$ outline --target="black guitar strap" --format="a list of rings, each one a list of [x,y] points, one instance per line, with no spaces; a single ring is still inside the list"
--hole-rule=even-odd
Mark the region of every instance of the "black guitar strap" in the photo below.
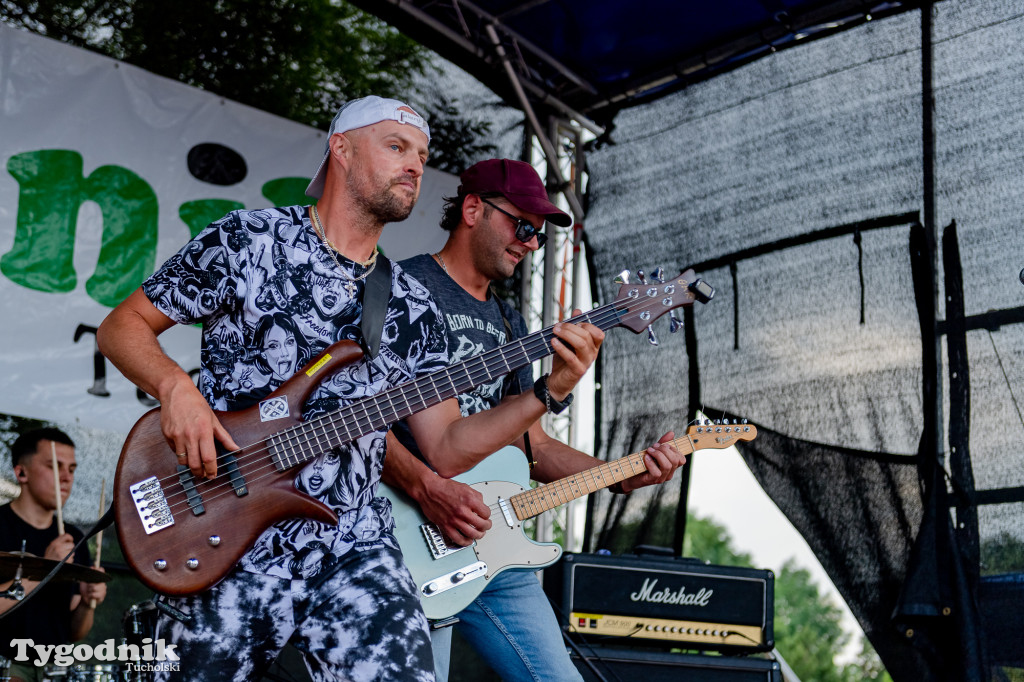
[[[490,293],[497,306],[506,330],[506,344],[512,341],[513,335],[510,323],[506,317],[498,299],[497,294],[491,286]],[[523,433],[525,455],[529,465],[529,469],[532,471],[537,463],[533,455],[528,432]],[[509,374],[509,379],[515,382],[515,386],[520,394],[524,391],[524,387],[521,386],[518,371]]]
[[[369,358],[373,358],[379,350],[391,289],[391,262],[382,254],[378,254],[375,270],[365,280],[361,322],[360,326],[364,344],[364,350]]]

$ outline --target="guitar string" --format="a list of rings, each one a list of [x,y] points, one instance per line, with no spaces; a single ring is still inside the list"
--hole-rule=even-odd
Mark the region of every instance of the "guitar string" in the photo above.
[[[437,387],[434,383],[434,376],[442,373],[451,375],[453,370],[459,370],[456,366],[414,379],[369,398],[348,405],[330,414],[307,423],[294,425],[271,437],[280,440],[287,440],[290,434],[292,442],[296,440],[294,432],[316,431],[319,427],[329,439],[326,426],[334,426],[335,435],[338,436],[338,430],[334,423],[341,412],[352,413],[358,431],[374,423],[374,419],[366,408],[366,404],[371,402],[378,403],[390,393],[407,393],[410,386],[415,386],[418,394],[422,397],[421,385],[429,384],[435,394],[440,397]],[[472,375],[469,370],[469,365],[485,365],[489,356],[505,356],[507,347],[517,345],[524,350],[531,346],[531,351],[535,352],[546,347],[550,347],[550,342],[554,337],[553,331],[549,328],[522,338],[519,344],[508,344],[475,357],[464,363],[462,369],[475,385],[479,378]],[[245,446],[236,451],[226,453],[218,457],[218,462],[234,456],[240,473],[247,477],[257,476],[250,481],[255,482],[265,477],[260,475],[260,467],[247,474],[241,468],[270,450],[270,446],[249,451],[255,445],[265,444],[268,439]],[[568,323],[577,320],[589,321],[598,325],[622,317],[623,311],[619,308],[621,304],[618,301],[569,319]],[[230,480],[230,475],[225,477],[229,481],[212,486],[208,484],[215,484],[222,477],[219,473],[215,479],[194,481],[197,488],[203,486],[202,495],[212,500],[219,496],[219,488],[223,488],[225,493],[234,493],[234,487]],[[178,508],[182,505],[188,505],[188,492],[180,482],[180,474],[175,473],[160,480],[161,485],[168,481],[181,487],[180,493],[171,493],[165,496],[169,507]],[[640,313],[645,312],[644,308],[653,308],[661,304],[657,297],[653,296],[647,299],[642,299],[643,303],[632,310],[626,308],[624,312]],[[182,494],[186,498],[181,502],[168,502],[171,498]],[[396,418],[398,413],[393,402],[389,400],[389,405]],[[314,434],[316,445],[321,446],[319,435]],[[378,407],[378,418],[384,418],[384,412]],[[363,417],[353,415],[362,407]],[[489,379],[491,371],[486,367],[482,367]],[[481,368],[477,367],[471,371],[479,372]],[[346,436],[351,435],[346,425]],[[311,443],[311,438],[306,438],[306,443]],[[356,439],[352,438],[342,443],[350,442]],[[406,409],[410,403],[406,398]]]
[[[580,490],[582,485],[595,485],[592,483],[588,484],[585,479],[589,478],[594,481],[605,476],[604,472],[596,476],[592,470],[585,470],[565,479],[554,482],[548,486],[526,489],[511,497],[525,496],[523,505],[534,509],[545,502],[534,498],[542,498],[549,495],[556,499],[556,504],[540,510],[520,520],[525,520],[575,499],[630,477],[648,471],[643,459],[644,451],[607,462],[594,468],[606,469],[609,474],[613,473],[620,474],[624,465],[630,466],[632,473],[615,480],[610,484],[596,485],[594,489],[582,494],[575,494],[573,488]],[[697,451],[690,432],[693,427],[689,427],[686,435],[671,441],[672,446],[678,448],[684,444],[688,444],[690,448],[686,455]],[[501,511],[500,505],[492,505],[488,508],[493,512]],[[211,501],[227,493],[208,496],[207,501]],[[633,458],[639,460],[636,464],[629,462]],[[566,499],[558,501],[558,494]],[[567,489],[571,496],[565,497]]]
[[[530,505],[532,513],[527,519],[585,495],[636,475],[646,472],[648,468],[643,458],[647,451],[642,451],[608,462],[559,480],[547,485],[525,490],[512,496],[510,500],[521,496],[525,501],[523,506]],[[604,472],[596,475],[592,473],[595,469],[607,469],[610,473],[615,467],[621,469],[624,464],[628,464],[633,472],[614,481],[610,484],[598,485],[593,489],[581,494],[575,494],[581,487],[576,480],[587,476],[593,481],[604,476]],[[678,449],[685,444],[689,446],[689,451],[681,454],[688,455],[697,451],[691,432],[694,427],[688,427],[685,435],[669,441],[671,447]],[[549,486],[557,489],[549,495],[555,498],[556,504],[537,511],[536,507],[547,503],[533,498],[543,498]],[[639,471],[633,470],[634,464],[628,461],[634,458],[638,460],[636,467]],[[500,505],[491,505],[490,510],[500,510]],[[565,498],[558,501],[558,494]],[[593,485],[593,483],[588,484],[583,480],[583,485]],[[567,489],[571,497],[566,497]],[[738,440],[751,440],[742,438]]]
[[[345,423],[355,426],[354,430],[358,432],[374,423],[374,419],[362,404],[352,404],[317,420],[290,427],[275,435],[284,450],[294,449],[297,443],[314,444],[321,450],[325,449],[321,440],[321,433],[327,440],[331,448],[331,437],[327,427],[333,421],[350,416]],[[261,479],[262,469],[274,467],[274,461],[266,462],[265,466],[248,471],[244,469],[255,460],[258,461],[264,453],[270,450],[270,446],[253,448],[252,445],[265,445],[267,441],[260,441],[228,455],[237,455],[236,460],[242,475],[254,482]],[[194,482],[204,497],[215,495],[222,490],[226,492],[234,492],[229,479],[226,483],[220,474],[213,481],[202,480]],[[487,367],[487,358],[480,358],[479,362],[470,362],[466,364],[464,371],[474,385],[481,382],[482,377],[489,379],[494,376]],[[178,491],[167,494],[165,499],[172,512],[188,504],[188,493],[183,487]],[[530,343],[520,344],[525,352],[535,351],[550,345],[549,341],[541,337],[534,337]],[[340,439],[341,443],[352,442],[351,433],[347,425],[343,425],[347,435],[343,440],[338,433],[338,429],[334,427],[335,437]],[[174,474],[165,478],[161,483],[170,480],[180,486],[180,474]],[[408,391],[407,386],[415,382],[408,382],[392,390]],[[378,419],[384,419],[384,411],[378,409]],[[312,436],[306,435],[307,431],[320,431]],[[391,411],[398,415],[392,400]],[[431,392],[416,389],[420,395]],[[504,353],[491,355],[508,355],[507,346]],[[436,386],[433,391],[440,396]],[[375,397],[378,401],[384,393]],[[224,459],[227,455],[222,455],[218,460]]]
[[[246,484],[250,484],[255,483],[277,472],[278,471],[271,471],[261,475],[262,470],[274,466],[273,461],[262,467],[258,467],[248,472],[244,471],[242,467],[250,464],[253,460],[258,461],[262,454],[270,450],[269,446],[264,448],[260,448],[250,451],[250,448],[254,445],[265,444],[267,441],[262,441],[256,444],[251,444],[234,453],[227,453],[217,459],[222,459],[230,455],[237,453],[242,453],[236,459],[238,470],[246,480]],[[314,430],[318,427],[322,428],[324,435],[329,437],[324,422],[332,421],[336,421],[339,414],[346,411],[353,414],[359,407],[363,407],[363,411],[366,423],[365,426],[372,426],[374,421],[365,407],[364,403],[381,397],[387,392],[383,392],[372,399],[365,400],[358,403],[349,405],[339,410],[311,422],[303,424],[298,424],[275,435],[281,440],[285,440],[284,435],[291,431],[303,431]],[[203,501],[211,502],[216,499],[224,495],[234,494],[234,484],[231,482],[230,473],[226,476],[220,475],[211,480],[205,480],[193,481]],[[180,510],[189,505],[188,492],[180,481],[180,474],[175,474],[165,478],[164,481],[171,480],[173,485],[176,483],[179,490],[165,495],[165,502],[167,503],[168,509],[172,514]],[[531,345],[535,347],[538,346],[537,341],[541,341],[540,349],[550,345],[550,340],[555,335],[549,330],[542,330],[542,331],[524,338],[519,341],[524,341],[529,340]],[[575,319],[591,318],[596,319],[605,317],[610,314],[614,317],[619,317],[618,311],[614,310],[614,304],[610,304],[607,310],[598,309],[579,316]],[[389,390],[388,392],[402,390],[404,392],[409,384],[413,384],[424,379],[432,379],[433,374],[422,377]],[[504,355],[507,353],[497,353],[493,351],[503,351],[507,346],[475,357],[482,359],[489,355]],[[354,420],[360,429],[364,428],[364,417],[356,417]],[[315,435],[316,441],[316,445],[322,448],[319,435]],[[289,447],[294,448],[295,446],[294,441],[297,440],[292,433],[292,442]],[[378,417],[383,419],[383,411],[377,409]],[[304,439],[307,444],[312,442],[312,438],[306,437]],[[347,427],[345,426],[346,436],[352,436]],[[490,377],[490,373],[485,366],[484,369],[488,377]],[[390,406],[392,410],[396,414],[395,407],[392,403]],[[338,436],[338,429],[334,427],[335,435]],[[172,501],[183,496],[184,499],[177,501]],[[656,306],[658,301],[649,302]],[[525,349],[526,343],[519,344]],[[433,386],[435,394],[437,392],[437,387]],[[351,442],[352,438],[342,442]],[[422,392],[417,388],[422,397]],[[429,383],[422,380],[421,383]],[[220,482],[224,480],[225,478],[227,482]],[[164,491],[162,484],[161,486],[162,491]],[[477,369],[473,371],[479,371],[479,367]],[[468,367],[469,362],[465,363]],[[465,374],[469,375],[468,370]],[[540,348],[534,348],[535,351]],[[311,457],[304,459],[313,459]]]
[[[402,393],[409,392],[409,387],[415,384],[416,392],[422,397],[424,391],[420,388],[434,383],[436,375],[443,374],[453,375],[461,368],[456,366],[409,381],[371,398],[347,405],[330,414],[312,421],[292,426],[274,435],[281,441],[292,440],[291,444],[284,441],[283,445],[295,447],[295,434],[289,432],[317,431],[318,429],[330,440],[326,427],[334,425],[329,422],[335,421],[342,411],[355,419],[348,419],[347,423],[352,423],[360,429],[364,426],[364,422],[372,424],[373,420],[364,404],[370,402],[382,402],[382,398],[388,398],[388,393]],[[477,356],[462,365],[463,371],[473,384],[479,381],[482,375],[492,379],[490,370],[486,367],[488,356],[508,355],[508,345],[495,350],[504,352],[491,352]],[[507,344],[520,346],[525,350],[536,351],[537,341],[542,341],[541,348],[551,345],[549,340],[554,335],[537,333],[523,338],[519,344]],[[250,459],[261,454],[259,450],[251,451],[252,445],[265,444],[265,440],[245,446],[237,451],[227,452],[217,458],[218,463],[242,452],[241,457]],[[599,323],[606,321],[599,318],[619,315],[615,310],[598,310],[582,315],[578,318],[591,318]],[[181,476],[178,472],[164,478],[160,482],[173,481]],[[392,412],[397,413],[393,399],[390,405]],[[358,417],[355,413],[362,407],[363,415]],[[437,386],[432,386],[433,392],[437,394]],[[379,416],[383,417],[383,411],[378,409]],[[270,451],[268,445],[262,452]],[[335,425],[334,429],[336,437],[338,430]],[[315,435],[320,446],[319,435]],[[409,402],[407,398],[405,402],[408,408]],[[353,438],[341,442],[350,442]],[[532,343],[521,343],[529,340]],[[532,345],[536,348],[527,348]],[[345,435],[351,436],[351,432]],[[483,369],[484,375],[480,374]]]
[[[517,511],[512,500],[519,496],[523,501],[520,506],[528,511],[529,515],[518,520],[526,520],[546,511],[635,475],[648,471],[643,458],[645,451],[628,455],[622,458],[599,465],[594,469],[602,469],[601,474],[595,474],[593,469],[585,470],[565,479],[554,482],[548,486],[526,489],[509,497],[509,501],[513,507],[513,512]],[[689,427],[686,435],[670,442],[672,446],[678,448],[687,443],[691,447],[685,454],[690,454],[695,451],[690,431],[693,427]],[[609,483],[597,484],[596,481],[607,476],[622,476]],[[543,498],[552,497],[556,503],[537,510],[540,506],[548,504]],[[488,506],[492,513],[502,512],[500,504]],[[622,473],[626,466],[630,468],[630,474]],[[579,493],[584,487],[592,487],[592,489]],[[216,499],[218,495],[209,499]]]
[[[538,512],[534,512],[533,516],[548,510],[631,477],[648,471],[644,458],[646,450],[630,454],[615,460],[607,461],[590,469],[584,470],[549,484],[526,490],[512,497],[530,498],[525,504],[535,507],[546,503],[532,498],[542,498],[548,495],[555,497],[556,503]],[[678,449],[684,445],[689,445],[690,451],[681,454],[688,455],[696,451],[688,427],[688,433],[684,436],[668,441],[671,447]],[[606,476],[605,471],[595,475],[596,468],[622,476],[611,483],[595,484],[596,480]],[[593,488],[585,493],[576,494],[584,485]],[[623,474],[621,470],[628,465],[631,473]],[[577,479],[591,478],[591,482],[583,481],[577,482]],[[559,494],[566,499],[558,501]],[[497,504],[490,509],[501,508]],[[570,496],[566,496],[567,491]]]

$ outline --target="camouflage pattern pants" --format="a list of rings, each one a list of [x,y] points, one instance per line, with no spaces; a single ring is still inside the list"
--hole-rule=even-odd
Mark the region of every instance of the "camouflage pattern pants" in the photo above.
[[[177,646],[178,670],[156,672],[157,682],[239,682],[258,679],[273,662],[285,644],[290,642],[302,655],[314,682],[434,681],[428,624],[423,615],[412,579],[397,550],[383,549],[350,553],[332,570],[308,580],[290,580],[236,570],[210,591],[167,602],[189,618],[184,623],[161,614],[155,636]]]

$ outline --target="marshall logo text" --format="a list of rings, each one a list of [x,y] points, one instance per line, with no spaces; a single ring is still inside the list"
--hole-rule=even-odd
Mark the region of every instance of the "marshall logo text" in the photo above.
[[[630,599],[634,601],[663,604],[682,605],[707,606],[715,590],[701,588],[697,593],[685,594],[685,585],[674,592],[669,588],[665,588],[659,591],[655,591],[658,580],[646,578],[640,590],[631,594]]]

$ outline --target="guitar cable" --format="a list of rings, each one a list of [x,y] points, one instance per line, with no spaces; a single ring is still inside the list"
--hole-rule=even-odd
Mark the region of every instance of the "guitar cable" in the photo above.
[[[604,663],[604,659],[588,641],[582,636],[579,643],[587,647],[591,655],[589,656],[584,653],[570,635],[571,624],[568,617],[550,595],[546,595],[549,602],[554,612],[565,624],[559,629],[565,643],[578,657],[581,662],[586,665],[599,682],[608,682],[609,678],[602,674],[596,667],[592,661],[598,661]],[[608,673],[618,682],[622,682],[621,678],[605,663]]]

